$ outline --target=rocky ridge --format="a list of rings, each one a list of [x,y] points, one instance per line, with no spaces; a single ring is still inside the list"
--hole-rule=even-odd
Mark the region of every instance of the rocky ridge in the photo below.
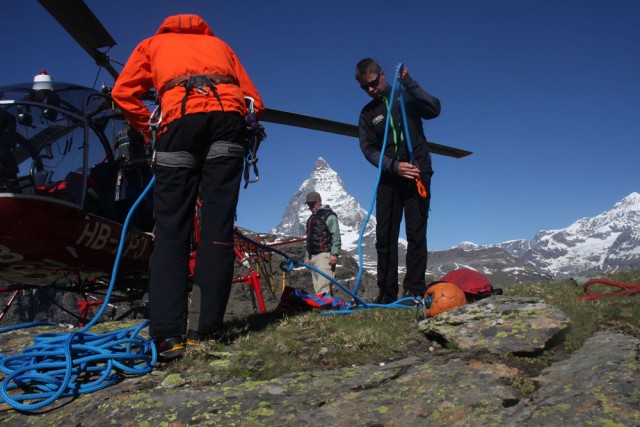
[[[479,302],[456,308],[440,316],[422,321],[415,326],[423,333],[424,344],[418,352],[396,360],[339,369],[290,373],[267,381],[239,380],[220,382],[214,377],[201,378],[196,371],[168,375],[162,371],[130,379],[110,388],[61,403],[55,408],[38,414],[26,415],[0,405],[0,422],[4,425],[174,425],[331,425],[340,426],[363,425],[395,426],[414,425],[451,426],[482,425],[536,426],[543,425],[604,425],[634,426],[640,424],[640,372],[638,367],[640,339],[614,330],[598,332],[586,341],[582,348],[572,353],[563,353],[556,345],[558,336],[571,324],[563,313],[538,299],[494,296]],[[219,364],[241,355],[229,353],[212,355],[211,364]],[[18,343],[21,335],[17,332],[9,338],[2,336],[2,345]]]

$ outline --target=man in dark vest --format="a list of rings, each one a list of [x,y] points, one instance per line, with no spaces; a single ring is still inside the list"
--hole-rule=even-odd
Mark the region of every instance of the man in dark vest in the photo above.
[[[306,224],[307,237],[306,242],[305,263],[309,264],[330,277],[335,277],[335,269],[341,249],[341,241],[338,218],[328,205],[323,205],[320,194],[316,192],[309,192],[306,197],[306,203],[312,213]],[[332,293],[331,285],[332,281],[312,270],[312,278],[315,294]]]

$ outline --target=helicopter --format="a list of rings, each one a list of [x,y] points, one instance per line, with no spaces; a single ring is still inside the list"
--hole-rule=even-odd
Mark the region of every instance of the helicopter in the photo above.
[[[30,82],[0,87],[0,292],[13,292],[9,305],[0,311],[0,321],[19,290],[51,285],[80,294],[107,287],[127,214],[152,178],[151,160],[152,150],[142,134],[130,127],[105,86],[99,90],[70,83],[57,82],[43,70]],[[140,298],[147,291],[148,263],[153,247],[153,209],[151,197],[146,196],[137,206],[124,239],[116,287],[128,299]],[[107,71],[115,81],[119,74],[113,65],[114,61],[104,52],[117,44],[83,0],[37,0],[93,59],[97,66]],[[358,138],[358,126],[286,111],[266,108],[260,118],[261,122],[293,126]],[[260,272],[246,261],[252,255],[254,260],[266,256],[261,249],[238,241],[235,250],[238,263],[249,264],[249,273],[234,280],[251,286],[261,312],[265,311],[260,288]],[[431,153],[460,158],[469,155],[469,151],[429,142]],[[157,97],[152,91],[143,97],[152,104]]]

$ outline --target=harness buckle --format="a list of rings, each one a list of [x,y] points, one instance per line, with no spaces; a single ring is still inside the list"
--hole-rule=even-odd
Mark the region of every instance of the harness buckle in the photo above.
[[[202,86],[198,86],[195,88],[198,93],[207,96],[205,95],[209,95],[211,93],[210,90]]]

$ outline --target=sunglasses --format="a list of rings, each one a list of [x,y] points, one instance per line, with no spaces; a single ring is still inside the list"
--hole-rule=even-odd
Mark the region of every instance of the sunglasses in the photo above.
[[[374,89],[379,85],[380,77],[380,73],[375,79],[368,83],[361,85],[360,85],[363,90]]]

